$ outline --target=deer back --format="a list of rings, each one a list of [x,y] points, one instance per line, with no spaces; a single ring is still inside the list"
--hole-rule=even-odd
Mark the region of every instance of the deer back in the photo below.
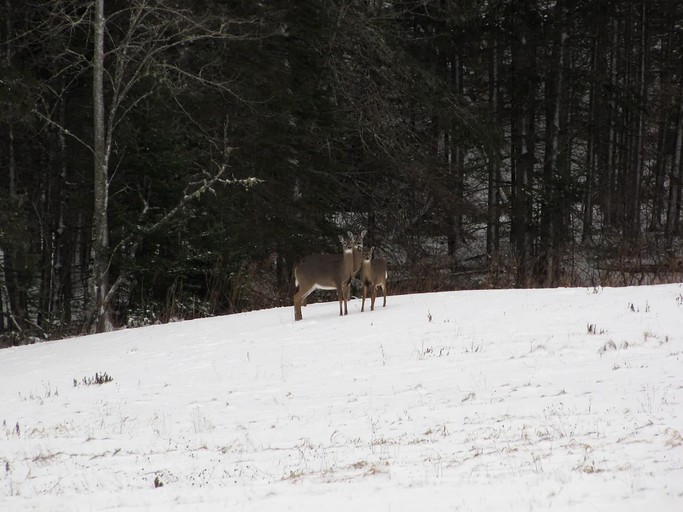
[[[295,281],[298,286],[307,287],[314,285],[323,288],[336,288],[337,281],[341,279],[343,269],[342,263],[343,259],[342,255],[324,254],[311,254],[302,259],[295,269]]]
[[[387,267],[386,262],[382,259],[376,258],[371,261],[372,273],[373,282],[377,285],[378,284],[385,284],[387,277]]]
[[[344,248],[342,254],[315,254],[307,256],[301,260],[294,271],[294,275],[296,283],[301,289],[318,288],[329,289],[338,288],[351,279],[354,269],[354,252],[355,248],[353,235],[349,232],[349,240],[345,241],[340,235],[340,240]]]

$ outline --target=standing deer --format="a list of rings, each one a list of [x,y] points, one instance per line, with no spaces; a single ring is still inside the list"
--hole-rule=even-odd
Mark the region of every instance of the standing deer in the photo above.
[[[324,254],[315,254],[307,256],[295,267],[294,272],[295,281],[298,289],[293,298],[295,313],[295,322],[302,319],[301,307],[306,298],[314,291],[318,289],[336,289],[338,294],[340,309],[340,316],[348,313],[347,303],[349,294],[350,282],[354,274],[356,258],[354,254],[358,249],[354,235],[348,231],[349,237],[347,241],[340,234],[339,239],[342,244],[343,250],[342,255]],[[366,232],[362,232],[360,239],[362,251],[362,238]]]
[[[383,291],[383,307],[386,307],[387,289],[387,269],[386,262],[380,258],[372,258],[374,247],[363,251],[363,259],[361,264],[360,279],[362,283],[362,301],[361,312],[363,312],[368,286],[371,290],[371,310],[374,310],[377,288],[381,286]]]
[[[353,255],[353,274],[351,279],[359,273],[363,259],[363,239],[367,232],[366,230],[363,230],[355,240]],[[349,285],[346,289],[346,293],[345,297],[347,301],[350,300],[351,288],[349,280]]]
[[[363,257],[363,237],[367,234],[367,230],[362,230],[358,237],[354,238],[353,261],[353,273],[351,280],[359,273]],[[350,299],[351,291],[350,281],[349,284],[345,289],[345,299],[348,303]],[[304,297],[301,302],[302,306],[307,306],[307,298]],[[337,258],[341,258],[344,256],[336,254],[338,255],[333,255]],[[351,232],[348,232],[349,237],[353,236]]]

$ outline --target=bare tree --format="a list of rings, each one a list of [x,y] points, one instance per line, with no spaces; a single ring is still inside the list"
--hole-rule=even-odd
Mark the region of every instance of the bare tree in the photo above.
[[[511,202],[510,210],[511,220],[511,240],[514,247],[517,266],[516,282],[519,287],[527,284],[531,262],[534,233],[533,228],[533,204],[534,168],[536,148],[536,126],[537,52],[537,27],[539,23],[536,0],[521,1],[509,6],[509,13],[511,32],[511,69],[510,76],[511,98]]]
[[[91,278],[97,318],[95,329],[99,332],[111,330],[111,323],[108,304],[106,300],[109,289],[108,268],[109,233],[108,222],[109,178],[108,173],[113,125],[108,126],[109,130],[105,130],[104,81],[104,34],[105,30],[104,7],[104,0],[95,0],[95,9],[93,25],[94,33],[93,74],[93,136],[94,182],[93,242],[92,249],[93,270]],[[110,112],[110,122],[112,121],[115,110]]]
[[[74,134],[54,120],[49,111],[34,111],[38,116],[88,148],[94,161],[92,237],[90,248],[90,306],[85,317],[84,330],[100,332],[112,329],[110,314],[112,301],[124,275],[120,275],[110,286],[110,270],[113,255],[124,249],[129,253],[139,245],[139,238],[167,224],[171,217],[182,211],[183,205],[209,191],[216,183],[231,183],[254,184],[254,180],[226,180],[227,159],[230,149],[226,143],[220,151],[222,161],[214,161],[211,167],[204,169],[196,179],[190,179],[178,205],[153,223],[148,219],[149,205],[142,199],[140,207],[140,229],[115,246],[110,248],[109,229],[109,204],[112,173],[112,157],[118,127],[143,101],[161,88],[169,89],[177,102],[178,92],[192,86],[211,87],[239,100],[227,80],[218,80],[205,76],[202,71],[193,69],[191,52],[194,47],[209,41],[220,42],[255,38],[254,21],[221,16],[215,8],[210,14],[198,13],[190,9],[179,8],[173,3],[160,0],[133,0],[119,10],[106,11],[104,0],[93,0],[86,4],[79,2],[64,2],[54,6],[52,12],[55,22],[54,30],[72,32],[76,26],[93,35],[91,50],[66,48],[63,56],[66,67],[92,69],[92,105],[93,111],[92,144],[87,143],[87,137]]]
[[[26,284],[22,278],[22,269],[26,264],[26,245],[15,240],[7,247],[3,247],[1,251],[4,281],[2,285],[2,291],[7,297],[7,323],[21,332],[26,326],[28,306]],[[15,151],[15,139],[14,120],[8,115],[7,124],[7,139],[6,143],[8,179],[6,183],[10,203],[12,209],[18,208],[22,201],[17,191],[17,161]],[[2,64],[11,69],[13,58],[12,54],[13,36],[11,24],[12,12],[12,7],[9,0],[5,0],[5,23],[4,60]],[[0,327],[4,321],[0,319]]]

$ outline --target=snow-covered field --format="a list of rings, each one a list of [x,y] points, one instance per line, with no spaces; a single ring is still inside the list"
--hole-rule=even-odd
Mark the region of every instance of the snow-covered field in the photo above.
[[[472,510],[632,510],[683,511],[683,284],[633,288],[473,291],[389,297],[387,307],[361,313],[359,300],[352,300],[348,317],[339,317],[337,303],[313,304],[303,309],[304,321],[294,323],[292,307],[115,332],[0,351],[0,511],[154,510],[363,511]],[[97,372],[114,380],[99,385],[82,382]]]

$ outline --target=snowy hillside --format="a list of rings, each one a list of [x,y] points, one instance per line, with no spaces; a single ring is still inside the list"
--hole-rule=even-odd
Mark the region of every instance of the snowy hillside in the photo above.
[[[640,510],[683,511],[683,284],[638,288],[474,291],[389,297],[387,307],[360,313],[360,301],[351,301],[349,316],[339,317],[337,303],[313,304],[303,309],[303,321],[294,323],[292,307],[117,332],[0,351],[0,511],[154,510],[363,511],[472,510]],[[101,384],[92,382],[96,372],[114,379]]]

